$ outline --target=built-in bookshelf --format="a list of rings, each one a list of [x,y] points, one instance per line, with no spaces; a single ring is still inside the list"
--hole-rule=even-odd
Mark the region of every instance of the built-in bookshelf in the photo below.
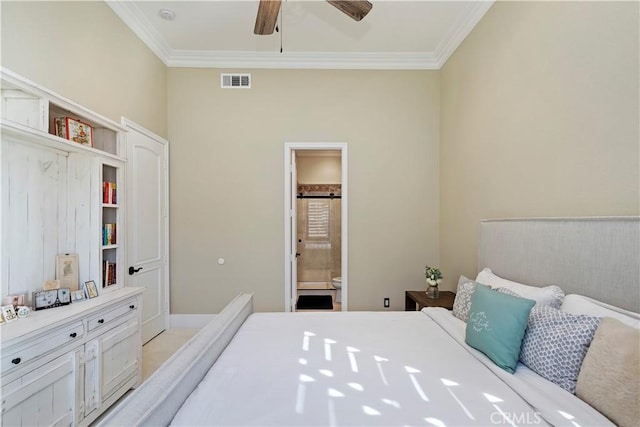
[[[120,248],[121,230],[119,226],[120,222],[119,188],[118,185],[121,167],[103,162],[101,171],[102,181],[101,198],[102,202],[101,231],[101,241],[102,245],[101,254],[101,282],[102,288],[106,288],[117,287],[118,283],[121,278]]]
[[[41,290],[45,281],[54,279],[56,274],[55,265],[56,256],[65,253],[78,254],[78,286],[91,279],[106,293],[124,286],[123,213],[122,202],[127,128],[0,66],[0,128],[2,147],[2,226],[0,244],[0,269],[1,295],[26,294],[29,298],[34,291]]]

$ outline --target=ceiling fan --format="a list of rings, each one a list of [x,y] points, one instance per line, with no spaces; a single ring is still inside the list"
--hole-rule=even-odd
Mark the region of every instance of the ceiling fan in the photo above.
[[[254,30],[254,34],[259,35],[268,35],[273,33],[281,5],[281,0],[260,0]],[[371,2],[364,0],[325,0],[329,3],[356,21],[359,21],[367,15],[373,6]]]

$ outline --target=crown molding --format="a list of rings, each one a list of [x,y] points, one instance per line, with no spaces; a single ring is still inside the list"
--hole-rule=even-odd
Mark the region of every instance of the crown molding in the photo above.
[[[355,52],[351,53],[335,52],[248,52],[210,51],[183,51],[173,51],[167,66],[172,67],[217,68],[256,68],[279,69],[374,69],[383,70],[404,69],[408,70],[429,69],[439,69],[438,60],[433,55],[426,53],[365,53]]]
[[[495,0],[483,0],[471,2],[468,10],[439,44],[434,52],[288,52],[219,51],[173,50],[148,21],[134,2],[107,0],[106,2],[121,19],[149,48],[167,67],[218,68],[296,69],[364,69],[387,70],[439,70],[473,29],[493,4]]]
[[[121,19],[162,62],[167,66],[171,57],[173,50],[145,17],[141,10],[137,6],[133,1],[123,1],[105,0],[106,3]]]
[[[444,37],[436,48],[434,53],[438,60],[438,69],[442,67],[446,63],[449,58],[462,43],[475,27],[482,18],[493,5],[496,0],[484,0],[472,2],[466,14],[462,16],[448,34]]]

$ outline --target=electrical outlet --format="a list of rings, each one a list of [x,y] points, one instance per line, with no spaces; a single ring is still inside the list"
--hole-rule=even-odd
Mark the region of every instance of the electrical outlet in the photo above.
[[[390,299],[388,298],[384,298],[384,306],[385,308],[389,308],[390,306]]]

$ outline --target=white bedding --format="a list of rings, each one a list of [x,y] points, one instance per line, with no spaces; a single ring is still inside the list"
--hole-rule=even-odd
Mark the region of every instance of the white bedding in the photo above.
[[[608,420],[580,400],[520,365],[514,376],[497,368],[483,355],[464,344],[464,324],[444,309],[426,309],[421,312],[267,313],[251,314],[231,342],[173,419],[172,425],[409,425],[443,425],[452,426],[475,425],[611,425]]]

